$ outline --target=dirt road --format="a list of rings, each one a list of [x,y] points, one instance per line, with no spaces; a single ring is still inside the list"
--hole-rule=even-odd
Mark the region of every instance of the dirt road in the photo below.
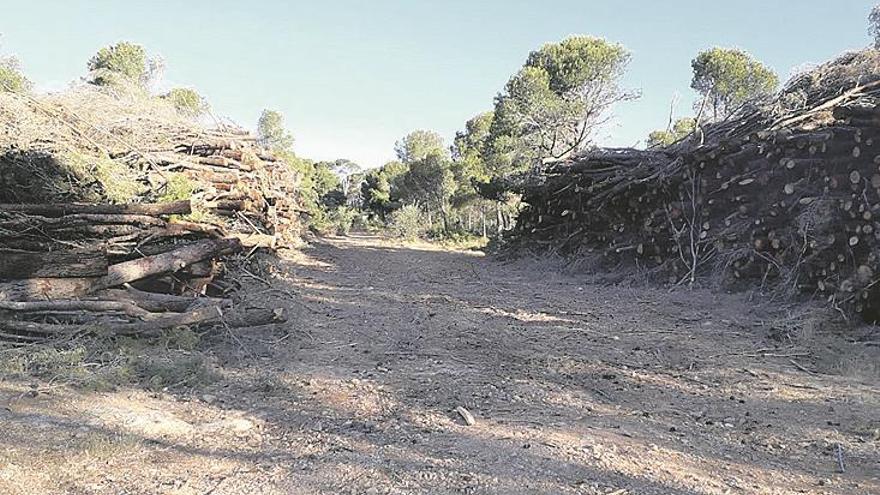
[[[391,244],[375,237],[321,240],[291,260],[276,263],[253,275],[272,284],[254,281],[252,299],[290,305],[294,318],[285,326],[228,333],[206,343],[219,379],[195,390],[184,387],[157,393],[129,388],[106,394],[42,385],[34,398],[25,384],[7,379],[0,390],[0,489],[1,493],[348,494],[826,494],[880,494],[880,393],[874,369],[860,369],[850,360],[820,355],[789,338],[773,313],[741,297],[707,293],[599,285],[531,260],[507,264],[477,254]],[[476,423],[469,426],[456,408],[466,408]]]

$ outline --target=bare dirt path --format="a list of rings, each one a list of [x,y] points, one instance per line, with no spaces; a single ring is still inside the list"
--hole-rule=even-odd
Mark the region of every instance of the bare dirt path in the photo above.
[[[0,489],[0,493],[351,494],[794,494],[880,494],[880,391],[874,373],[824,374],[843,370],[838,363],[777,335],[770,312],[741,298],[700,292],[601,286],[532,262],[502,263],[477,254],[391,244],[375,237],[320,240],[293,259],[268,265],[254,276],[271,282],[271,287],[255,281],[251,298],[290,304],[295,317],[281,328],[254,329],[219,338],[210,348],[220,379],[206,388],[152,393],[135,389],[99,394],[52,387],[31,398],[25,384],[4,380],[0,396]],[[466,408],[476,421],[469,427],[455,408]]]

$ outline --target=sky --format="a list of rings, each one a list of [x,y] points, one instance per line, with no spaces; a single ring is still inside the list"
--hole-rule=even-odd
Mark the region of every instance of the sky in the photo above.
[[[634,146],[652,130],[666,127],[671,102],[677,97],[676,116],[687,116],[697,95],[689,88],[691,59],[702,49],[714,46],[743,48],[770,66],[784,79],[806,64],[820,63],[844,51],[867,46],[866,19],[874,0],[739,0],[735,1],[577,0],[388,0],[112,1],[102,0],[80,1],[0,0],[0,55],[16,55],[39,91],[58,91],[84,75],[87,60],[100,48],[119,41],[137,42],[167,63],[163,85],[192,87],[205,96],[216,113],[252,129],[264,107],[281,111],[295,139],[296,154],[318,160],[348,158],[366,167],[378,166],[394,158],[393,143],[414,129],[433,129],[450,140],[469,118],[492,107],[493,99],[531,51],[574,34],[597,35],[626,46],[633,55],[622,86],[641,91],[641,98],[615,107],[613,120],[596,136],[599,145]]]

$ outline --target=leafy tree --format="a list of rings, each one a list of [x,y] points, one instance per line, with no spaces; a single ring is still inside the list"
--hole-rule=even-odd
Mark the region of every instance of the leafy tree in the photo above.
[[[208,105],[205,99],[194,90],[189,88],[174,88],[162,97],[167,100],[180,112],[185,115],[196,117],[205,113],[208,109]]]
[[[361,195],[364,209],[373,217],[378,217],[384,221],[389,213],[399,206],[400,196],[400,189],[399,185],[410,168],[402,162],[394,161],[386,164],[378,169],[368,171],[364,176],[361,185]]]
[[[0,93],[5,91],[18,93],[27,92],[32,88],[32,83],[24,75],[21,70],[20,64],[17,58],[13,57],[0,57]]]
[[[448,151],[445,146],[443,138],[435,132],[426,130],[417,130],[410,133],[402,139],[395,143],[395,151],[399,160],[407,165],[423,159],[431,154],[437,154],[441,156],[448,156]]]
[[[773,93],[779,82],[778,77],[772,70],[742,50],[718,48],[702,51],[692,62],[693,76],[691,87],[700,93],[714,120],[725,118],[745,103]]]
[[[158,75],[162,68],[163,62],[159,59],[149,59],[144,48],[140,45],[128,42],[120,42],[111,46],[102,48],[88,61],[88,68],[91,73],[91,82],[98,85],[109,85],[120,82],[134,83],[145,86]]]
[[[482,181],[488,179],[488,172],[483,158],[494,117],[494,111],[482,113],[468,120],[464,130],[456,133],[452,149],[453,165],[453,170],[456,180],[459,184],[469,183],[475,180]]]
[[[410,239],[416,238],[426,233],[427,229],[423,213],[417,206],[411,205],[406,205],[392,213],[389,224],[390,230],[399,237]]]
[[[647,148],[668,146],[688,136],[695,130],[696,124],[696,119],[691,117],[677,119],[670,129],[653,131],[648,135]]]
[[[423,204],[429,213],[433,210],[440,212],[443,222],[444,230],[449,231],[449,219],[450,199],[454,193],[456,186],[453,174],[451,170],[451,162],[448,158],[436,153],[430,153],[423,158],[410,164],[409,169],[399,180],[398,185],[401,198],[408,202]]]
[[[619,81],[630,59],[629,53],[623,46],[600,38],[585,36],[574,36],[557,43],[547,44],[529,55],[522,69],[509,80],[503,93],[496,97],[494,115],[490,128],[484,160],[496,174],[522,168],[534,160],[553,160],[563,158],[585,147],[597,128],[607,120],[607,112],[613,104],[635,96],[619,88]]]
[[[294,139],[291,134],[285,129],[283,115],[278,111],[266,109],[262,112],[257,125],[258,136],[260,144],[275,151],[291,151]]]
[[[340,189],[346,197],[354,188],[359,186],[360,180],[354,177],[362,171],[362,167],[358,164],[348,159],[338,159],[330,165],[333,171],[339,178],[341,185]]]
[[[318,198],[322,198],[335,191],[341,191],[342,187],[340,179],[333,170],[329,162],[319,162],[314,165],[313,184],[313,188]]]
[[[880,4],[873,7],[868,17],[869,24],[868,29],[869,35],[871,36],[875,49],[880,49]]]

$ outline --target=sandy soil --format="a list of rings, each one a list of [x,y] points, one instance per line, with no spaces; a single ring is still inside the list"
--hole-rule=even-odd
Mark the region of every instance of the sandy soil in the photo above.
[[[779,336],[779,315],[742,297],[701,292],[603,285],[531,260],[506,264],[475,253],[445,251],[427,246],[400,246],[374,237],[356,237],[321,240],[290,259],[253,269],[251,299],[290,306],[293,317],[288,324],[224,334],[205,344],[222,379],[206,388],[155,393],[133,388],[110,393],[85,392],[46,383],[0,381],[0,493],[143,494],[656,494],[880,494],[880,388],[876,375],[839,356]],[[833,353],[866,352],[853,344],[841,344]],[[469,411],[476,423],[468,426],[458,408]]]

